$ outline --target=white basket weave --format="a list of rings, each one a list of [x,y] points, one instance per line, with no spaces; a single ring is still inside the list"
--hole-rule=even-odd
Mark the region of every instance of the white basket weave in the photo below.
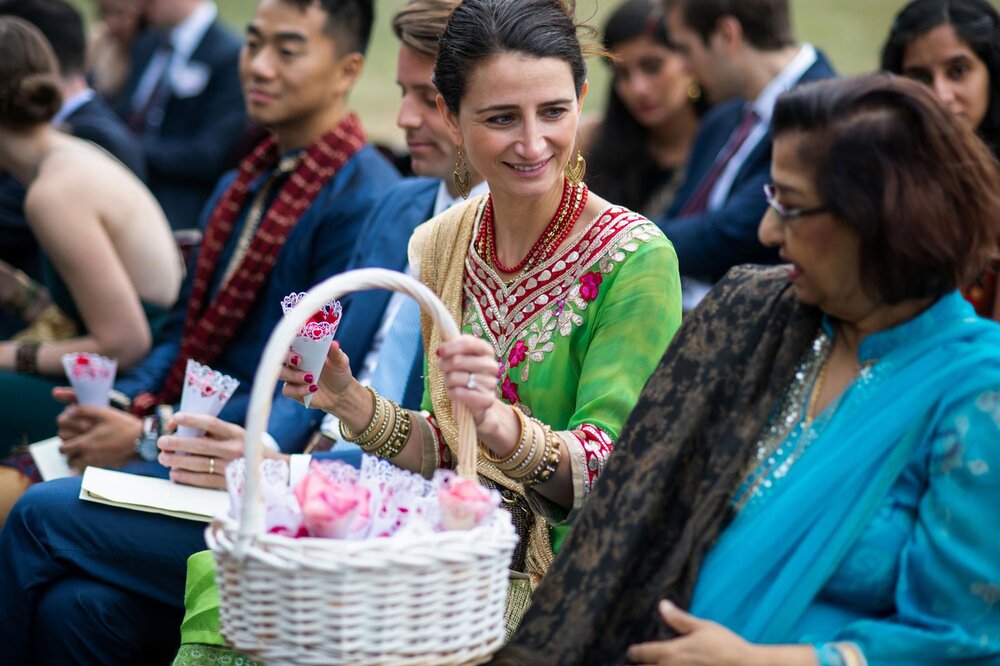
[[[413,296],[440,327],[445,341],[458,335],[458,328],[439,299],[425,286],[403,274],[381,269],[366,269],[340,274],[316,286],[273,331],[255,376],[249,405],[245,449],[247,475],[240,522],[220,516],[206,530],[206,540],[216,559],[222,634],[234,648],[272,666],[283,664],[422,664],[459,664],[484,662],[503,643],[508,571],[517,537],[507,511],[496,511],[491,521],[472,530],[355,541],[286,537],[264,534],[264,510],[259,491],[261,440],[270,413],[273,393],[284,357],[299,327],[326,302],[354,291],[381,287]],[[476,439],[473,419],[465,407],[455,404],[459,428],[458,473],[475,479]]]

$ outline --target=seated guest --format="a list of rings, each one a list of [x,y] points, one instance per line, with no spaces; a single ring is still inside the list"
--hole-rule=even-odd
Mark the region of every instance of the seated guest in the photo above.
[[[628,0],[611,15],[604,28],[603,46],[613,57],[613,79],[603,117],[595,124],[581,130],[581,147],[587,159],[590,185],[602,196],[651,218],[663,216],[684,177],[684,170],[701,114],[705,107],[700,87],[686,70],[683,58],[670,42],[659,6],[655,0]]]
[[[897,15],[882,53],[882,69],[914,79],[929,87],[950,110],[971,126],[996,155],[1000,157],[1000,15],[987,0],[913,0]],[[995,260],[963,292],[980,315],[1000,320],[1000,292],[997,288],[997,277],[1000,261]]]
[[[437,102],[460,159],[454,174],[458,191],[466,195],[471,179],[468,164],[485,178],[490,192],[451,209],[418,228],[410,242],[410,266],[445,303],[466,334],[444,344],[436,326],[422,330],[428,377],[423,406],[432,416],[410,411],[366,388],[352,376],[348,359],[335,343],[321,378],[312,377],[297,369],[291,353],[282,372],[285,395],[299,400],[312,393],[312,405],[336,415],[344,438],[404,468],[430,475],[437,468],[452,466],[457,432],[451,401],[463,402],[473,412],[481,442],[480,479],[503,494],[522,537],[511,567],[539,582],[600,474],[639,391],[675,332],[681,314],[674,250],[651,221],[587,192],[582,159],[574,149],[579,116],[586,91],[586,69],[573,18],[560,0],[466,0],[450,15],[434,68]],[[375,440],[363,436],[376,414],[394,413],[407,427]],[[509,615],[514,626],[530,599],[530,585],[522,578],[510,598]],[[525,462],[528,440],[545,443],[543,460]]]
[[[1000,325],[977,317],[956,290],[988,260],[1000,231],[999,169],[985,146],[923,87],[898,77],[873,76],[804,86],[779,98],[772,122],[774,149],[768,211],[759,225],[760,241],[779,251],[788,267],[734,269],[687,321],[643,392],[599,488],[578,521],[507,654],[533,664],[566,663],[717,664],[927,666],[1000,663],[1000,618],[994,608],[1000,569],[996,537],[1000,527]]]
[[[53,124],[76,137],[92,142],[103,148],[141,178],[145,177],[145,164],[138,142],[115,114],[90,89],[84,76],[85,64],[85,36],[83,22],[78,12],[69,4],[60,0],[6,0],[0,3],[0,14],[22,18],[37,27],[53,48],[59,67],[58,83],[63,99],[62,106],[52,119]],[[8,173],[0,173],[0,259],[25,272],[29,277],[39,278],[42,271],[37,243],[24,217],[24,185]],[[22,321],[5,326],[0,314],[0,337],[6,338],[24,326]]]
[[[97,21],[91,26],[87,52],[87,69],[88,77],[97,93],[107,100],[116,100],[130,72],[131,66],[131,48],[144,23],[142,8],[144,3],[139,0],[96,0],[94,7]]]
[[[349,9],[332,18],[342,34],[338,43],[326,38],[324,46],[339,56],[331,62],[317,62],[318,57],[295,64],[319,80],[284,84],[284,71],[274,66],[275,49],[252,24],[240,64],[251,117],[275,130],[241,165],[239,171],[223,179],[207,211],[205,242],[162,338],[143,362],[119,379],[115,387],[128,411],[72,405],[59,418],[59,430],[72,467],[82,468],[88,465],[121,466],[136,458],[135,443],[143,431],[142,417],[159,405],[177,401],[186,360],[190,357],[240,380],[241,384],[220,415],[226,420],[243,423],[255,365],[266,339],[281,316],[279,301],[290,292],[303,289],[345,268],[368,209],[399,177],[374,148],[366,145],[359,121],[347,108],[346,98],[361,70],[371,22]],[[317,419],[287,400],[277,402],[270,430],[288,450],[300,450]],[[273,0],[261,6],[273,13],[288,10],[283,0]],[[55,393],[61,400],[72,400],[72,392],[62,388]],[[306,99],[314,106],[306,117],[298,106]],[[245,238],[241,232],[245,225],[254,225],[255,235]],[[323,185],[307,192],[300,182]]]
[[[145,179],[145,165],[141,148],[137,139],[130,133],[129,129],[88,85],[85,75],[86,59],[86,40],[82,18],[74,7],[63,0],[3,0],[0,4],[0,14],[22,18],[37,27],[49,42],[57,58],[60,74],[59,85],[64,103],[52,121],[55,126],[81,139],[93,142],[106,150],[141,178]]]
[[[399,179],[394,170],[365,140],[357,117],[349,112],[346,99],[361,72],[372,23],[371,0],[331,0],[302,7],[292,0],[262,0],[248,26],[240,63],[250,117],[272,129],[273,134],[243,162],[237,174],[224,178],[207,211],[205,240],[185,287],[187,306],[173,311],[169,331],[139,369],[120,380],[117,387],[131,396],[135,412],[145,413],[154,402],[175,403],[186,358],[195,358],[242,381],[208,437],[225,441],[245,419],[250,385],[265,342],[281,316],[280,299],[290,292],[304,290],[346,267],[367,214]],[[165,663],[176,652],[187,556],[204,548],[203,531],[198,525],[79,501],[80,479],[62,479],[33,486],[17,504],[0,536],[0,640],[13,663]],[[72,406],[59,420],[73,466],[120,465],[137,459],[137,442],[144,458],[153,459],[160,452],[143,437],[143,420],[123,411]],[[285,451],[300,451],[318,421],[318,414],[278,396],[267,428]],[[173,479],[190,482],[185,472],[221,479],[225,466],[198,455],[201,470],[191,470],[172,455]],[[37,541],[25,534],[54,528],[59,531]],[[154,473],[149,464],[132,463],[126,469]],[[49,546],[66,554],[54,568]],[[6,585],[23,574],[32,581]]]
[[[140,139],[146,162],[149,186],[161,204],[173,229],[189,229],[197,226],[200,214],[220,176],[230,167],[234,152],[243,132],[246,118],[237,68],[241,42],[217,20],[217,7],[209,0],[149,0],[144,7],[149,29],[137,38],[132,50],[131,69],[114,108]]]
[[[53,342],[0,342],[0,420],[4,425],[0,456],[5,455],[13,445],[54,434],[59,405],[50,397],[57,378],[63,376],[62,354],[73,352],[94,352],[115,358],[124,370],[138,363],[151,348],[152,336],[149,319],[161,319],[177,299],[183,269],[167,223],[154,198],[135,176],[107,154],[88,143],[55,130],[50,123],[62,100],[57,81],[57,64],[48,43],[37,29],[22,19],[0,16],[0,96],[0,161],[15,178],[28,186],[24,207],[27,223],[42,248],[47,268],[47,286],[55,301],[80,323],[78,336]]]
[[[657,221],[677,250],[681,273],[685,278],[685,308],[695,304],[711,284],[723,276],[730,267],[745,262],[777,262],[777,252],[762,245],[756,236],[756,224],[767,205],[760,189],[768,179],[771,152],[770,119],[777,96],[801,83],[835,75],[828,61],[811,44],[797,44],[791,27],[788,0],[666,0],[669,34],[715,107],[704,117],[688,161],[686,177],[665,217]]]

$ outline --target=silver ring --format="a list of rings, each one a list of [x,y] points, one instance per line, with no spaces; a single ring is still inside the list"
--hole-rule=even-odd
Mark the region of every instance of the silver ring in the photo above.
[[[476,377],[473,373],[469,373],[469,376],[465,386],[468,390],[475,390],[477,387]]]
[[[216,465],[216,460],[214,457],[210,457],[209,462],[208,474],[213,475],[216,473],[215,469]]]

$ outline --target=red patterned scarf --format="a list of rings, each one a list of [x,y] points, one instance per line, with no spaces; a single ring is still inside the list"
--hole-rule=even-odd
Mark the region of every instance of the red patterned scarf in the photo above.
[[[191,358],[209,366],[218,358],[244,322],[249,311],[254,304],[289,234],[323,187],[366,142],[359,119],[351,113],[332,130],[309,146],[294,172],[287,178],[261,222],[238,268],[208,303],[210,282],[214,273],[223,268],[219,264],[220,256],[248,199],[250,185],[262,174],[273,168],[279,160],[277,144],[273,136],[266,139],[240,164],[236,178],[215,207],[207,227],[196,267],[179,353],[159,396],[144,394],[135,398],[134,411],[144,413],[155,403],[171,403],[179,400],[187,359]]]

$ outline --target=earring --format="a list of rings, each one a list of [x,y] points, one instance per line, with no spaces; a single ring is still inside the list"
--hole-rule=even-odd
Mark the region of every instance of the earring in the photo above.
[[[583,180],[586,173],[586,162],[579,150],[577,152],[575,163],[567,164],[565,171],[565,175],[570,184],[575,187],[580,185]]]
[[[697,103],[701,99],[703,92],[701,86],[695,81],[691,81],[686,88],[687,98],[693,103]]]
[[[463,199],[467,199],[471,191],[471,174],[468,167],[463,161],[462,150],[459,145],[456,164],[453,174],[453,182],[456,190]]]

